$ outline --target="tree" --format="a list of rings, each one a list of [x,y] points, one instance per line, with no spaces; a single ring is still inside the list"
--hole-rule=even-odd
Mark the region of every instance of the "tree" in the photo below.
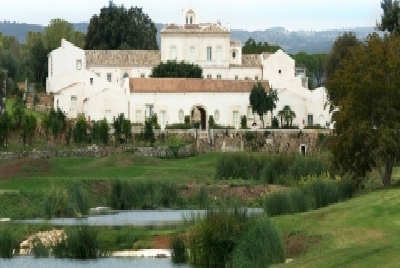
[[[22,124],[21,135],[23,143],[23,147],[25,148],[27,142],[29,142],[29,144],[32,144],[35,133],[37,126],[37,120],[35,116],[33,115],[24,115],[23,117]]]
[[[398,0],[382,0],[381,3],[381,7],[383,11],[383,13],[381,16],[381,22],[376,25],[378,30],[385,31],[389,31],[387,32],[399,34],[400,12],[400,4]]]
[[[268,93],[267,94],[267,100],[266,98],[267,106],[267,112],[270,111],[271,113],[271,125],[272,127],[273,114],[273,110],[276,109],[276,104],[279,100],[277,90],[275,90],[271,87]]]
[[[52,134],[54,139],[59,139],[61,134],[65,129],[67,125],[66,118],[66,116],[64,112],[58,108],[57,110],[53,110],[55,109],[53,107],[49,112],[44,118],[42,122],[42,126],[45,130],[48,137],[51,133]]]
[[[49,51],[45,46],[42,39],[37,39],[33,45],[30,49],[29,54],[28,65],[30,69],[33,73],[34,80],[39,83],[41,83],[44,87],[46,84],[46,80],[48,69],[48,61],[47,54],[48,56]]]
[[[386,35],[381,39],[376,33],[369,36],[366,42],[357,44],[351,48],[348,58],[342,60],[329,82],[328,87],[337,89],[339,92],[346,91],[346,94],[338,95],[337,102],[339,109],[335,116],[336,121],[335,130],[335,140],[332,144],[331,149],[333,154],[334,164],[344,172],[351,172],[357,185],[362,185],[362,179],[370,169],[376,168],[381,176],[383,185],[390,185],[393,166],[400,156],[400,75],[398,71],[400,67],[400,37],[393,35]]]
[[[167,63],[165,63],[161,62],[158,66],[153,67],[151,77],[156,78],[163,78],[167,77],[174,78],[202,78],[203,71],[201,67],[199,65],[186,63],[183,61],[179,63],[175,61],[167,61]]]
[[[47,27],[45,27],[44,36],[43,36],[46,47],[49,51],[53,50],[61,46],[61,40],[64,39],[73,43],[74,43],[76,35],[73,25],[67,21],[66,21],[62,19],[58,18],[56,19],[52,19]]]
[[[19,130],[22,128],[22,123],[24,118],[25,112],[25,104],[22,98],[23,97],[18,96],[13,104],[12,109],[12,118],[14,127]]]
[[[261,54],[264,52],[271,52],[273,53],[277,51],[282,48],[278,46],[272,46],[270,45],[266,42],[262,43],[262,42],[255,43],[257,42],[252,38],[249,38],[245,43],[243,47],[242,48],[242,54]]]
[[[12,119],[10,115],[5,111],[2,115],[0,112],[0,146],[6,146],[8,143],[8,138],[12,128]]]
[[[151,119],[147,119],[145,122],[144,131],[143,137],[145,141],[149,141],[151,144],[152,145],[154,143],[155,139],[155,135],[153,129],[153,124]]]
[[[84,49],[89,50],[115,50],[121,48],[126,49],[128,44],[130,49],[143,50],[157,50],[158,46],[156,38],[157,30],[154,23],[147,14],[143,13],[142,8],[134,7],[127,9],[123,6],[115,6],[111,1],[109,6],[102,8],[99,15],[95,15],[91,18],[85,40],[85,45]]]
[[[123,142],[127,142],[130,139],[131,135],[131,124],[130,120],[126,119],[125,118],[123,113],[120,113],[116,118],[114,117],[113,123],[115,139],[117,143],[122,144]]]
[[[253,113],[257,113],[261,119],[263,123],[263,129],[264,127],[264,119],[263,115],[268,111],[268,96],[266,91],[262,84],[259,81],[258,83],[254,85],[250,94],[250,104],[252,107]]]
[[[325,76],[325,65],[328,55],[326,54],[310,54],[310,55],[305,52],[300,52],[295,55],[291,55],[295,61],[297,67],[302,67],[306,68],[306,76],[309,77],[309,89],[311,90],[316,87],[315,86],[313,82],[314,79],[318,80],[317,81],[317,86],[321,85],[322,81]]]
[[[74,142],[79,144],[86,142],[88,137],[87,132],[87,124],[86,120],[84,116],[80,116],[77,121],[75,125],[74,132]]]
[[[329,56],[326,63],[326,83],[329,84],[329,82],[332,78],[335,72],[337,71],[342,60],[348,59],[351,55],[350,52],[350,48],[359,45],[360,43],[354,33],[349,33],[345,32],[345,33],[337,38],[333,45]],[[327,92],[328,96],[331,106],[332,111],[338,104],[339,99],[344,98],[345,94],[346,94],[347,90],[342,91],[337,88],[327,86]]]

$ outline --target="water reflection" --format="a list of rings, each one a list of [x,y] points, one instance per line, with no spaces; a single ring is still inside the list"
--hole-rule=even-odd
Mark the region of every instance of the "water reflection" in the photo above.
[[[35,267],[48,268],[46,267],[57,268],[96,267],[102,268],[121,267],[135,267],[154,268],[163,267],[170,268],[176,267],[185,268],[190,266],[186,265],[182,266],[178,266],[173,264],[170,259],[139,258],[138,259],[120,258],[108,258],[96,260],[88,261],[82,261],[63,259],[56,259],[52,258],[42,259],[36,259],[33,257],[30,256],[26,257],[16,257],[12,259],[8,260],[4,259],[0,259],[0,267],[5,268],[12,268],[16,267],[21,268],[28,268]]]
[[[79,225],[110,226],[162,226],[180,223],[184,218],[189,219],[195,216],[203,215],[206,210],[154,210],[150,211],[121,211],[110,215],[90,216],[86,218],[76,219],[78,218],[56,218],[49,220],[41,219],[19,220],[12,221],[16,223],[35,224],[47,223],[53,225],[60,225],[64,226],[71,225]],[[258,208],[249,208],[246,210],[250,213],[262,213],[264,209]]]

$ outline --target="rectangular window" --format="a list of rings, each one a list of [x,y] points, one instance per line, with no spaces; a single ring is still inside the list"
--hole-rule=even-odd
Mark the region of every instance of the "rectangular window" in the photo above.
[[[93,85],[93,78],[90,78],[90,85]]]
[[[111,73],[107,73],[107,80],[108,82],[112,82],[112,74]]]
[[[219,73],[217,76],[218,81],[219,80],[221,80],[221,75]]]
[[[208,62],[212,61],[212,47],[208,46],[210,47],[207,47],[207,61],[210,61]]]
[[[190,24],[193,24],[193,17],[190,17]]]
[[[191,47],[190,50],[190,63],[192,63],[192,65],[195,61],[195,47]]]
[[[147,106],[146,104],[145,117],[146,119],[150,118],[153,114],[153,106],[152,104],[148,104]]]
[[[76,62],[76,66],[77,70],[81,70],[82,68],[82,60],[77,60]]]
[[[108,123],[111,123],[112,121],[112,119],[111,110],[106,110],[105,113],[105,117]]]
[[[253,110],[251,106],[248,107],[247,116],[249,118],[254,118],[254,115]]]
[[[255,76],[255,80],[258,81],[259,77],[258,79],[258,76]]]
[[[145,78],[145,74],[142,73],[140,76],[141,78]]]
[[[236,76],[235,74],[235,80],[238,80],[239,79],[237,74]]]
[[[170,60],[177,60],[177,50],[176,46],[172,46],[170,49]]]
[[[166,111],[162,110],[160,112],[160,121],[159,121],[163,129],[165,128],[166,122]]]
[[[136,110],[136,121],[137,123],[141,123],[142,121],[142,111],[140,110]]]
[[[237,130],[239,126],[239,115],[238,111],[233,111],[233,125]]]
[[[207,77],[207,79],[212,79],[212,75],[210,74],[208,74]]]
[[[216,59],[218,63],[222,62],[222,49],[221,47],[217,47],[216,54]]]
[[[308,116],[308,125],[313,125],[313,116],[314,115],[310,114]]]

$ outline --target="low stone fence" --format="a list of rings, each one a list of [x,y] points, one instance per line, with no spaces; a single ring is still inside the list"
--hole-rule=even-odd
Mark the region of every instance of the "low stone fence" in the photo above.
[[[188,145],[190,146],[185,146],[175,149],[177,150],[172,150],[172,149],[166,146],[152,147],[138,147],[135,151],[135,155],[141,156],[156,157],[162,158],[179,157],[187,157],[192,156],[197,154],[197,150],[192,146]]]

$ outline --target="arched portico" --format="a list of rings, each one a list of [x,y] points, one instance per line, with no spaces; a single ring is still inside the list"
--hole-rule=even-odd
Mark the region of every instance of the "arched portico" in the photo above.
[[[200,129],[205,130],[207,129],[208,124],[207,117],[208,113],[206,108],[204,105],[200,104],[197,104],[192,106],[190,111],[191,119],[193,120],[197,109],[200,114],[199,113],[199,117]]]

